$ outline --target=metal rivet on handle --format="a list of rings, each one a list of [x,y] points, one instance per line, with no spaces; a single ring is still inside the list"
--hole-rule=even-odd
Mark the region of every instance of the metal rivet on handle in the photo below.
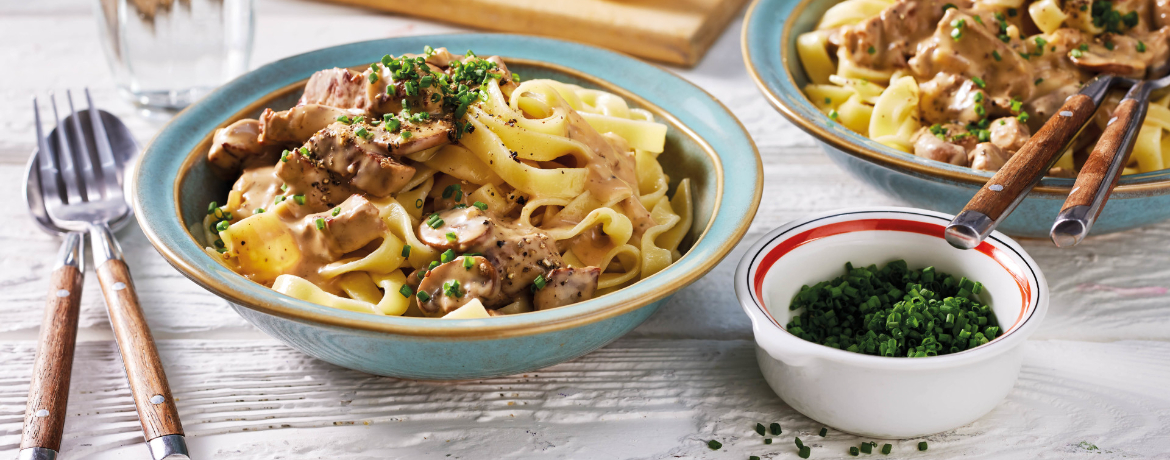
[[[1073,115],[1074,114],[1070,111],[1062,111],[1058,113],[1060,114],[1059,115],[1066,117],[1072,117]]]
[[[112,285],[113,289],[117,291],[123,290],[126,288],[126,284],[122,282],[117,282]]]
[[[50,414],[48,410],[44,409],[39,409],[34,415],[39,418],[41,418],[48,417]]]
[[[161,404],[165,401],[165,399],[161,394],[157,394],[153,396],[148,400],[152,403],[156,405]]]
[[[67,297],[70,295],[70,291],[65,289],[61,289],[56,292],[56,296],[62,298]]]
[[[1002,185],[998,184],[994,184],[989,187],[989,189],[996,192],[1001,191],[1002,191],[1004,187]]]

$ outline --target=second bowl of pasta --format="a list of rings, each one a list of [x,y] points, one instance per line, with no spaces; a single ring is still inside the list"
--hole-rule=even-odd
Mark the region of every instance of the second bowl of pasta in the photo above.
[[[311,355],[347,367],[383,375],[429,379],[475,378],[529,371],[574,357],[610,342],[645,320],[665,298],[711,269],[743,235],[759,201],[761,174],[754,145],[729,111],[699,89],[652,66],[602,50],[550,40],[502,35],[466,35],[394,39],[345,45],[278,61],[236,80],[178,116],[147,148],[132,187],[145,233],[170,262],[195,281],[229,300],[240,314],[266,332]],[[683,103],[708,109],[702,121],[680,109]]]
[[[814,136],[837,164],[873,186],[915,205],[953,214],[961,210],[970,198],[1084,82],[1103,72],[1141,78],[1164,74],[1170,47],[1170,11],[1162,4],[1052,1],[818,0],[787,1],[759,0],[752,5],[743,33],[743,47],[749,71],[772,104],[797,125]],[[1098,234],[1125,230],[1170,218],[1170,93],[1156,93],[1129,166],[1093,231]],[[1120,97],[1120,93],[1108,101],[1041,182],[999,229],[1016,236],[1046,237],[1080,167]]]

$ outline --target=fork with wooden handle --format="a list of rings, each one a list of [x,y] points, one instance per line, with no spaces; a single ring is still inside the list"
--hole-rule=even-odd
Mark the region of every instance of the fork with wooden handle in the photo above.
[[[1155,90],[1170,85],[1170,76],[1154,81],[1139,81],[1129,90],[1113,113],[1098,142],[1079,172],[1071,192],[1064,204],[1050,232],[1053,242],[1060,248],[1075,246],[1088,234],[1121,176],[1131,154],[1148,109],[1150,93]]]
[[[1041,179],[1097,109],[1109,90],[1121,78],[1108,75],[1100,75],[1089,82],[1076,94],[1069,97],[1060,108],[975,195],[945,229],[945,238],[952,246],[962,249],[972,249],[979,245],[1019,204]]]
[[[90,126],[74,125],[74,130],[62,129],[55,98],[51,97],[54,115],[58,120],[58,155],[39,154],[40,174],[46,212],[56,226],[71,231],[89,233],[94,264],[106,302],[109,318],[126,372],[127,378],[147,443],[154,460],[188,458],[182,426],[153,340],[137,297],[127,266],[109,225],[131,212],[118,182],[119,168],[108,133],[87,91]],[[41,152],[49,152],[48,146],[41,134],[39,110],[33,101]],[[89,151],[90,139],[97,152],[97,162]],[[64,193],[56,193],[57,182],[63,184]],[[68,105],[73,113],[71,94]],[[47,191],[52,186],[53,194]]]

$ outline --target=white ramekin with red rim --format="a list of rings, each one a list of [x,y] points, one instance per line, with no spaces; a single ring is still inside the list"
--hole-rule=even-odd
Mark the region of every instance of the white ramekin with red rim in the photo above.
[[[735,293],[753,324],[759,367],[771,387],[791,407],[819,422],[842,431],[880,438],[912,438],[950,430],[974,421],[990,411],[1007,395],[1018,377],[1025,339],[1035,331],[1048,308],[1048,286],[1037,265],[1016,242],[996,231],[977,248],[965,251],[953,248],[944,239],[944,229],[953,216],[921,209],[886,207],[841,209],[795,221],[767,234],[747,251],[735,274]],[[987,344],[958,353],[924,358],[882,357],[849,352],[806,341],[785,331],[793,312],[789,311],[790,301],[803,285],[811,285],[843,275],[846,261],[856,266],[881,265],[903,258],[913,270],[933,265],[938,271],[979,281],[985,286],[980,298],[993,309],[1004,333]]]

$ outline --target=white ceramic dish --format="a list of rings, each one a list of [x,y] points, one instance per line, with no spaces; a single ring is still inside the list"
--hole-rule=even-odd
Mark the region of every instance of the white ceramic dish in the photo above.
[[[1007,395],[1017,379],[1022,359],[1022,346],[1045,315],[1049,299],[1047,283],[1036,264],[1017,243],[995,231],[979,248],[966,251],[954,249],[943,239],[943,231],[953,216],[920,209],[884,207],[840,210],[793,222],[767,234],[747,251],[735,274],[736,295],[753,324],[759,365],[770,386],[787,404],[809,417],[838,430],[878,438],[912,438],[946,431],[969,423],[988,413]],[[1006,333],[982,346],[955,354],[921,358],[883,357],[859,354],[819,345],[796,337],[783,329],[792,315],[787,306],[804,284],[810,285],[842,275],[846,261],[858,266],[881,265],[897,259],[905,259],[913,270],[933,265],[940,271],[982,282],[985,288],[980,298],[992,308]]]

